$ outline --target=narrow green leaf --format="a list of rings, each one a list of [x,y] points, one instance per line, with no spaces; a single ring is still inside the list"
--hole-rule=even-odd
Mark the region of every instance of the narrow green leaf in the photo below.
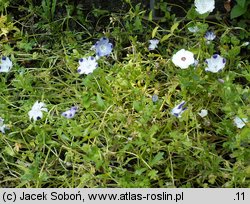
[[[158,26],[154,28],[152,32],[152,37],[153,39],[156,35],[157,31],[159,27],[160,26]]]
[[[171,33],[169,34],[168,34],[164,36],[163,37],[160,41],[161,42],[168,40],[168,37],[169,39],[172,35],[172,33]]]
[[[172,33],[178,28],[179,24],[179,22],[176,22],[173,26],[172,24],[170,31],[171,29],[171,33]]]
[[[149,22],[150,21],[154,20],[153,19],[153,14],[151,10],[148,17]]]

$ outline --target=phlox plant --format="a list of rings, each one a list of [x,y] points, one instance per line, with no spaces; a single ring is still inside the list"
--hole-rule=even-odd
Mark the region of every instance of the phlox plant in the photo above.
[[[176,5],[159,1],[166,16],[157,20],[141,5],[135,5],[129,1],[127,5],[129,9],[120,13],[99,10],[98,19],[80,9],[64,1],[60,5],[49,8],[47,4],[30,6],[30,10],[19,10],[20,18],[15,17],[15,2],[7,5],[0,20],[9,30],[1,34],[0,43],[1,58],[0,67],[0,149],[1,187],[144,187],[159,187],[164,188],[173,187],[249,187],[250,167],[250,152],[249,148],[250,122],[250,68],[248,55],[250,47],[248,42],[249,28],[233,24],[229,26],[226,22],[206,19],[216,8],[216,4],[198,0],[192,2],[191,8],[182,8],[185,16],[179,17],[172,13]],[[65,12],[62,8],[67,8],[67,18],[62,18],[54,11],[58,8]],[[47,12],[34,16],[33,11],[40,8]],[[5,11],[11,14],[14,18],[4,18]],[[203,10],[204,4],[208,10]]]

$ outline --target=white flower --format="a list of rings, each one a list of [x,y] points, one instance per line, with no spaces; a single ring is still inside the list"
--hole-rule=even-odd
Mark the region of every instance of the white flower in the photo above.
[[[91,73],[97,68],[98,64],[99,63],[97,63],[95,58],[91,56],[92,57],[85,58],[81,58],[79,61],[79,65],[80,65],[77,70],[78,73],[81,74],[87,74]]]
[[[224,83],[225,83],[224,79],[219,78],[218,81],[223,84]]]
[[[198,113],[202,118],[206,116],[207,116],[208,112],[206,109],[203,109],[199,112],[201,113]]]
[[[186,49],[182,49],[177,52],[177,53],[173,55],[172,60],[172,61],[175,65],[176,66],[181,68],[182,69],[186,69],[195,62],[194,55],[192,52],[188,51],[184,50]]]
[[[42,102],[40,102],[36,101],[32,108],[28,113],[30,120],[33,118],[34,121],[41,119],[43,116],[42,110],[43,111],[47,112],[48,111],[46,107],[45,109],[46,105]]]
[[[196,8],[194,9],[200,14],[204,14],[208,12],[212,12],[214,10],[215,6],[215,0],[195,0],[195,2],[194,3]]]
[[[237,115],[234,119],[234,123],[236,126],[236,127],[241,129],[242,128],[246,125],[244,124],[248,122],[247,118],[239,118]]]
[[[245,42],[240,46],[248,46],[250,43],[249,42]]]
[[[188,27],[188,30],[193,33],[197,33],[200,29],[199,30],[198,26],[190,26],[192,27]]]
[[[0,131],[3,133],[5,133],[6,125],[2,123],[5,122],[3,121],[5,120],[0,117]]]
[[[3,56],[1,60],[0,68],[0,72],[9,72],[13,65],[10,59],[8,58],[10,57],[7,57]]]
[[[206,31],[205,37],[207,41],[213,41],[216,37],[217,36],[213,33],[215,32],[209,31],[207,33]]]
[[[214,55],[210,58],[205,60],[205,63],[206,61],[208,67],[204,69],[207,71],[209,71],[213,73],[216,73],[224,68],[226,63],[226,60],[219,55],[217,54]]]
[[[181,102],[181,103],[176,106],[171,110],[171,114],[179,118],[181,117],[181,114],[188,108],[183,108],[183,106],[184,106],[186,102],[184,101]]]
[[[159,42],[159,40],[155,39],[151,39],[153,40],[149,40],[150,45],[149,45],[148,49],[151,50],[155,50],[153,49],[157,48],[157,46]]]

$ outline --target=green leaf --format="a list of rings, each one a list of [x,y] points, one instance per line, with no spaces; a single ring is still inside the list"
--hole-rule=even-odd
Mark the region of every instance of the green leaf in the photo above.
[[[136,30],[141,30],[142,28],[142,26],[141,19],[137,16],[135,19],[134,25]]]
[[[150,21],[154,20],[153,19],[153,12],[151,10],[148,17],[149,22]]]
[[[5,146],[5,148],[4,152],[9,155],[12,156],[16,155],[15,154],[14,150],[10,147],[9,146]]]
[[[171,33],[169,34],[168,34],[164,36],[163,37],[160,41],[161,42],[168,40],[168,37],[169,39],[172,35],[172,33]]]
[[[96,101],[97,101],[98,106],[103,107],[105,106],[104,102],[99,93],[97,93]]]
[[[230,16],[231,19],[236,18],[244,14],[245,12],[246,14],[247,8],[248,7],[242,7],[239,5],[235,5],[231,11]]]
[[[153,159],[153,160],[149,162],[149,165],[152,166],[156,165],[159,161],[163,159],[164,152],[163,154],[163,152],[159,152]]]
[[[246,5],[246,0],[236,0],[238,5],[240,5],[243,9]]]
[[[176,22],[175,24],[171,26],[171,30],[170,28],[172,35],[174,32],[178,27],[179,26],[179,22]]]
[[[134,101],[133,104],[133,108],[137,111],[139,112],[143,110],[143,108],[142,103],[138,101]]]
[[[156,170],[151,170],[148,174],[148,176],[151,177],[149,178],[154,180],[158,179],[158,174],[157,176],[158,171]]]
[[[154,28],[152,32],[152,38],[154,38],[156,34],[159,27],[160,26],[158,26]]]

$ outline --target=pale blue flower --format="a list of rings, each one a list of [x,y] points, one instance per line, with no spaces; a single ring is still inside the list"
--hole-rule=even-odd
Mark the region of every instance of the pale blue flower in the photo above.
[[[76,112],[77,112],[78,108],[75,106],[72,107],[68,110],[62,113],[61,115],[65,117],[66,118],[70,119],[74,117]]]
[[[5,129],[7,129],[6,126],[3,122],[4,122],[4,118],[3,120],[0,116],[0,131],[4,134],[5,133]]]
[[[199,112],[201,113],[198,113],[202,118],[207,116],[208,112],[206,109],[203,109]]]
[[[157,46],[159,42],[159,40],[157,39],[151,39],[153,40],[149,40],[149,44],[150,42],[148,49],[151,50],[155,50],[153,49],[157,48]]]
[[[181,102],[181,103],[176,106],[172,109],[171,114],[179,118],[180,118],[182,114],[187,108],[183,108],[183,106],[184,106],[186,102],[184,101]]]
[[[226,82],[222,79],[220,78],[219,77],[218,81],[223,84],[224,83]]]
[[[234,118],[234,123],[236,126],[236,127],[241,129],[242,128],[243,128],[248,121],[247,118],[241,118],[237,116]]]
[[[0,72],[9,72],[13,65],[9,57],[7,57],[3,56],[1,60],[0,68]]]
[[[207,33],[206,31],[205,37],[207,41],[213,41],[216,37],[217,36],[213,33],[215,32],[209,31]]]
[[[152,96],[152,100],[153,102],[157,102],[158,100],[158,95],[155,94]]]
[[[193,33],[196,33],[200,31],[198,30],[200,30],[198,26],[191,26],[187,28],[189,29],[188,30]]]
[[[92,57],[82,58],[79,60],[79,66],[77,70],[78,73],[81,74],[89,74],[93,72],[98,66],[98,64],[95,58],[91,56]]]
[[[225,59],[219,55],[217,54],[214,55],[210,58],[205,60],[206,64],[207,62],[207,68],[206,66],[205,70],[213,73],[217,73],[218,72],[224,68],[226,63],[226,59]]]
[[[192,65],[192,66],[197,67],[199,63],[199,62],[200,61],[195,59],[193,64]]]
[[[94,48],[96,52],[96,54],[98,57],[107,56],[112,52],[113,47],[112,43],[109,43],[109,39],[105,37],[101,38],[100,37],[99,41],[96,42],[94,46]]]

